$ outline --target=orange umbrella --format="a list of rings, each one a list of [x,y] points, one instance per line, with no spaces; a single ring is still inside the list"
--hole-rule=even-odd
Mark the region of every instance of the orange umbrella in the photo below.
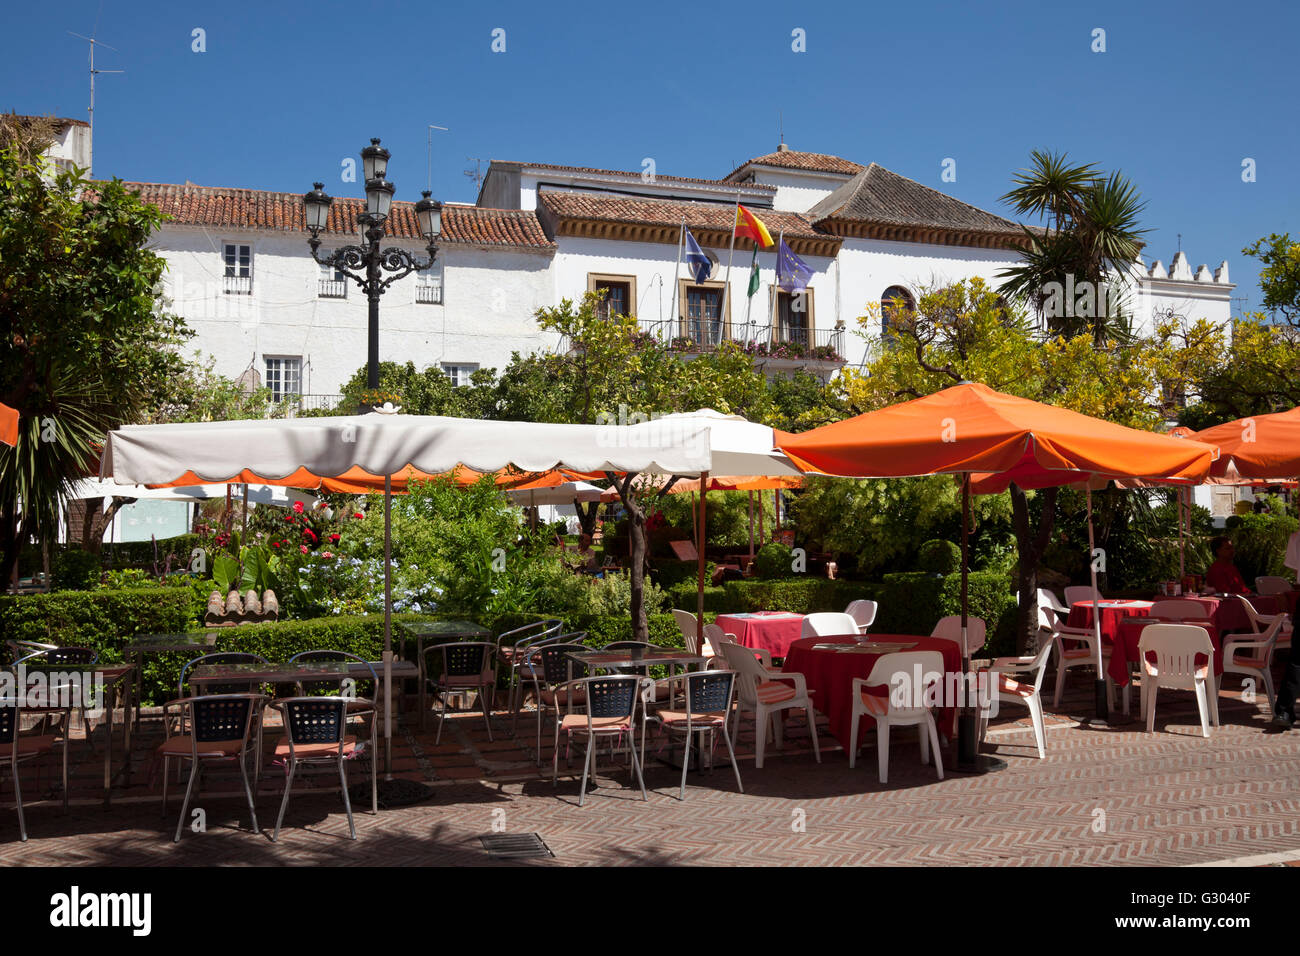
[[[1201,479],[1208,473],[1215,449],[1199,443],[1129,428],[1065,409],[1001,393],[980,384],[963,383],[934,394],[792,436],[777,434],[777,446],[806,471],[842,476],[897,477],[955,473],[1014,472],[1020,480],[1056,483],[1046,472],[1074,472],[1078,481],[1094,475]]]
[[[0,402],[0,443],[6,444],[10,446],[16,446],[18,431],[18,411]]]
[[[1195,440],[1218,445],[1223,452],[1213,471],[1215,476],[1225,475],[1231,463],[1243,478],[1300,477],[1300,407],[1283,412],[1247,417],[1202,430],[1194,435]]]

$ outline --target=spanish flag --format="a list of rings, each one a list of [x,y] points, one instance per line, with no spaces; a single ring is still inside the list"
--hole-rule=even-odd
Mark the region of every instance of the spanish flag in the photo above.
[[[750,238],[760,247],[764,249],[771,247],[774,243],[765,225],[747,209],[742,205],[737,205],[737,210],[734,237],[739,238]]]

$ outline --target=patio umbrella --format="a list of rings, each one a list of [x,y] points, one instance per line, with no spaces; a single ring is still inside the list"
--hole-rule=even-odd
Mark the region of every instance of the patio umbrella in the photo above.
[[[543,505],[568,505],[576,501],[590,502],[603,500],[603,494],[607,490],[584,481],[567,481],[550,487],[534,487],[530,486],[508,490],[504,493],[517,505],[533,507]]]
[[[777,446],[806,471],[832,475],[884,478],[947,474],[962,475],[963,542],[961,603],[963,669],[970,667],[967,646],[968,604],[968,527],[973,473],[993,472],[998,480],[1025,482],[1022,488],[1084,480],[1099,474],[1139,477],[1172,477],[1199,481],[1209,470],[1215,450],[1202,444],[1128,428],[1061,408],[1001,393],[979,383],[962,383],[933,394],[796,435],[779,435]],[[974,720],[964,706],[960,723],[958,762],[968,764],[975,762]]]
[[[17,410],[0,403],[0,443],[6,444],[12,447],[17,445],[18,421],[19,416]]]
[[[73,484],[65,497],[76,500],[113,497],[184,502],[196,502],[225,496],[229,486],[225,484],[211,484],[153,487],[141,484],[125,485],[102,479],[86,479]],[[315,496],[302,490],[278,485],[256,484],[244,486],[247,491],[245,500],[251,504],[290,508],[295,502],[300,502],[306,507],[314,507],[318,500]]]
[[[581,472],[707,472],[712,464],[708,430],[685,425],[657,432],[631,431],[641,426],[548,424],[400,415],[388,409],[364,415],[291,419],[271,419],[125,426],[109,434],[101,461],[101,476],[122,483],[161,484],[216,482],[259,482],[314,488],[345,475],[383,476],[385,496],[384,726],[386,765],[391,780],[391,495],[394,475],[441,475],[463,467],[482,472],[546,473],[561,467]]]
[[[733,415],[727,415],[708,408],[692,412],[669,414],[629,427],[629,432],[642,434],[645,441],[662,440],[675,434],[700,429],[707,433],[711,452],[711,468],[693,471],[657,469],[648,472],[653,477],[657,472],[665,481],[671,476],[699,478],[692,490],[701,491],[697,523],[697,628],[703,634],[705,559],[706,497],[713,473],[755,481],[766,478],[786,478],[802,480],[800,468],[776,448],[776,429]]]
[[[1223,453],[1212,471],[1216,477],[1225,475],[1232,465],[1242,478],[1300,477],[1300,406],[1287,411],[1242,418],[1196,432],[1192,437],[1197,441],[1218,445]]]

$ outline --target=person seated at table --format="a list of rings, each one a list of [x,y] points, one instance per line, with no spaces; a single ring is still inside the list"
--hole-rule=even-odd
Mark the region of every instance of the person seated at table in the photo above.
[[[1206,570],[1205,581],[1208,586],[1215,591],[1226,594],[1248,594],[1249,590],[1233,561],[1234,547],[1228,536],[1217,536],[1211,542],[1211,550],[1216,559]]]

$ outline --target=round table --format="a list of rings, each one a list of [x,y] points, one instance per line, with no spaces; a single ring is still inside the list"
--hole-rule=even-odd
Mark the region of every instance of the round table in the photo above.
[[[1128,617],[1147,615],[1154,603],[1150,601],[1126,600],[1102,600],[1096,603],[1100,611],[1100,630],[1103,640],[1108,643],[1113,643],[1117,634],[1120,622]],[[1073,603],[1067,621],[1068,626],[1091,630],[1094,624],[1093,619],[1094,601],[1088,600]]]
[[[1214,647],[1215,676],[1223,674],[1223,661],[1221,631],[1210,618],[1176,620],[1146,617],[1127,617],[1118,624],[1116,640],[1112,641],[1112,652],[1107,672],[1117,686],[1126,686],[1130,679],[1129,665],[1139,661],[1139,642],[1146,627],[1153,624],[1164,623],[1185,624],[1204,628],[1208,632]],[[1205,663],[1197,654],[1197,664]],[[1154,664],[1154,654],[1149,657]]]
[[[872,652],[868,650],[845,651],[827,648],[815,648],[814,645],[839,644],[857,648],[859,641],[856,635],[805,638],[794,642],[788,650],[782,671],[802,673],[816,709],[827,717],[831,734],[847,750],[851,739],[853,703],[853,680],[868,678],[878,659],[894,649]],[[862,647],[869,649],[872,643],[915,643],[906,651],[939,651],[943,656],[945,674],[961,674],[961,655],[956,641],[925,636],[873,634]],[[935,720],[941,731],[951,737],[955,731],[956,707],[942,708]],[[865,732],[874,726],[874,719],[864,714],[859,731],[859,742],[866,739]]]
[[[727,634],[734,635],[737,643],[745,647],[768,651],[774,657],[786,657],[792,643],[800,639],[804,615],[782,612],[759,612],[755,613],[719,614],[714,622]]]
[[[1252,628],[1243,603],[1231,596],[1223,596],[1213,616],[1213,620],[1223,634],[1252,633]],[[1295,591],[1278,595],[1263,595],[1247,594],[1241,596],[1249,601],[1260,615],[1272,615],[1280,613],[1295,613]]]

